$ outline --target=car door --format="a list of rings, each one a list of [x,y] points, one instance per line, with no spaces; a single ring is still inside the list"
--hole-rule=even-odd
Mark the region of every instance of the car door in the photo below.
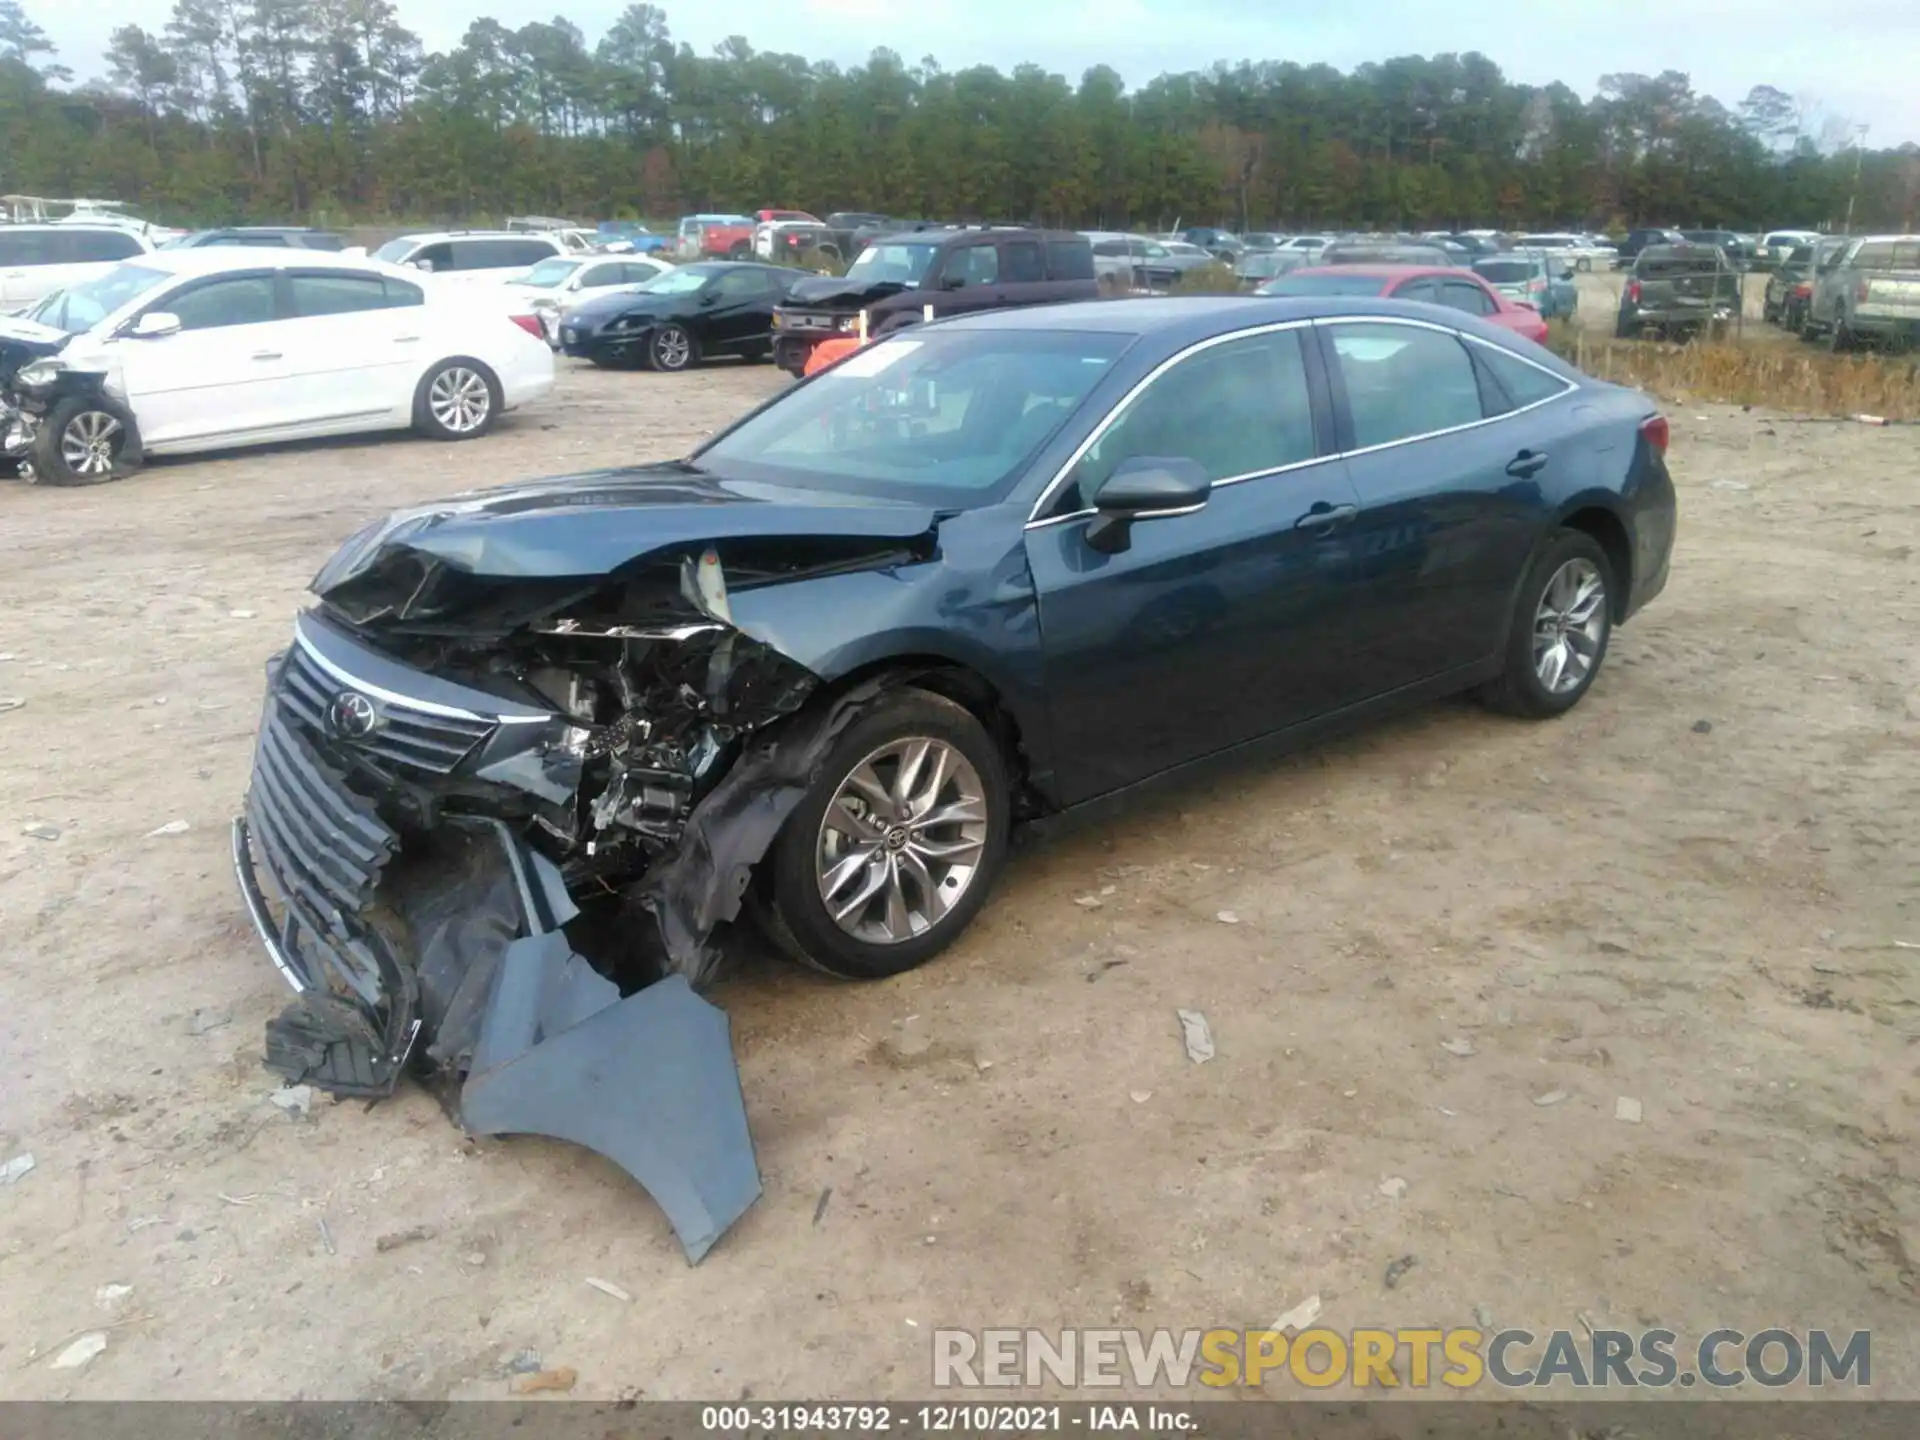
[[[176,316],[182,328],[172,335],[143,339],[124,334],[114,341],[122,382],[147,446],[242,440],[286,427],[302,404],[288,366],[289,324],[282,317],[274,271],[264,268],[193,279],[146,303],[140,314],[164,313]]]
[[[1351,540],[1356,576],[1351,595],[1354,651],[1371,689],[1382,694],[1477,663],[1496,653],[1505,633],[1511,594],[1531,546],[1539,495],[1579,462],[1552,440],[1559,417],[1551,404],[1522,409],[1491,387],[1468,342],[1446,327],[1411,320],[1343,319],[1316,327],[1329,369],[1347,473],[1362,506]],[[1571,389],[1550,372],[1515,362],[1551,379],[1554,397]],[[1512,352],[1496,351],[1501,365]]]
[[[1334,458],[1323,384],[1305,344],[1308,325],[1298,321],[1202,342],[1160,367],[1115,408],[1076,451],[1025,538],[1034,580],[1061,783],[1068,802],[1090,797],[1343,705],[1353,694],[1346,615],[1350,571],[1343,527],[1356,513],[1357,497]],[[1110,555],[1089,545],[1086,530],[1099,489],[1122,460],[1173,456],[1201,464],[1214,486],[1198,510],[1136,521],[1128,549]]]
[[[773,305],[778,298],[777,277],[771,270],[753,265],[723,271],[702,293],[698,318],[690,323],[698,327],[701,347],[709,353],[735,353],[771,343]]]
[[[430,337],[423,332],[424,294],[421,287],[370,271],[312,268],[285,271],[285,360],[296,389],[291,422],[329,426],[356,419],[375,420],[411,411],[413,382],[429,358]]]

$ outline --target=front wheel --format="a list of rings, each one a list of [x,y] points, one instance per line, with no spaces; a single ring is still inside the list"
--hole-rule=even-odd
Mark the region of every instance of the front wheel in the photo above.
[[[1605,553],[1591,536],[1575,530],[1557,530],[1533,560],[1518,592],[1502,674],[1480,690],[1480,698],[1492,709],[1525,718],[1549,718],[1565,713],[1580,701],[1598,674],[1610,640],[1614,578]]]
[[[67,486],[98,484],[125,478],[140,468],[143,456],[134,417],[123,405],[104,395],[71,396],[57,402],[40,422],[35,431],[30,457],[21,470],[21,477],[31,483]]]
[[[1010,822],[1010,788],[1001,751],[976,716],[956,702],[920,689],[904,688],[885,693],[839,739],[818,770],[819,781],[788,819],[773,849],[762,915],[772,939],[801,963],[845,979],[877,979],[905,972],[927,961],[957,938],[982,907],[1004,858]]]
[[[686,370],[697,364],[699,356],[698,346],[691,334],[682,326],[676,323],[669,323],[658,327],[648,345],[648,359],[653,369],[668,372],[678,372]]]
[[[415,429],[429,438],[450,441],[473,439],[491,429],[503,405],[499,382],[487,367],[474,359],[458,358],[441,362],[428,371],[417,388],[414,409]]]

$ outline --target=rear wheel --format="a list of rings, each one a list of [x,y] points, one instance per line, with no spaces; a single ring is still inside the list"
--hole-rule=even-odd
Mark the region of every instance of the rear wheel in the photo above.
[[[1828,335],[1829,350],[1833,353],[1844,353],[1856,348],[1856,338],[1846,322],[1844,312],[1837,311]]]
[[[476,438],[492,427],[503,405],[499,382],[488,367],[476,360],[462,357],[443,361],[428,371],[417,388],[414,409],[415,429],[430,438],[452,441]]]
[[[1531,563],[1517,596],[1502,674],[1480,690],[1480,698],[1493,709],[1525,718],[1550,718],[1568,711],[1583,697],[1600,670],[1610,638],[1614,579],[1604,551],[1589,534],[1564,528],[1554,533]]]
[[[37,426],[28,463],[22,466],[21,477],[31,483],[68,486],[92,485],[125,478],[141,467],[142,453],[135,422],[130,410],[105,395],[71,396],[56,403]]]
[[[1010,821],[1010,789],[1000,749],[976,717],[954,701],[919,689],[904,688],[885,693],[843,733],[817,772],[820,780],[788,819],[773,848],[761,912],[770,936],[796,960],[843,979],[873,979],[901,973],[927,961],[957,938],[982,907],[1004,858]]]

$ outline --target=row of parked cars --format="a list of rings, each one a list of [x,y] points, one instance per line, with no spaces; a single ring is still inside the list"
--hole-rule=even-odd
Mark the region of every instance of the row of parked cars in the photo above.
[[[1809,236],[1787,252],[1769,278],[1763,305],[1763,319],[1810,340],[1821,339],[1837,352],[1867,344],[1910,349],[1920,347],[1920,234],[1887,234],[1855,237]]]

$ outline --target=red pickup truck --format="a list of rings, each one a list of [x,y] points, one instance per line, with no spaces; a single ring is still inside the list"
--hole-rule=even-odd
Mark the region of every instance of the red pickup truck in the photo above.
[[[757,222],[753,217],[735,214],[697,214],[683,217],[679,223],[676,257],[682,260],[716,259],[721,258],[744,259],[751,257],[753,233]]]

